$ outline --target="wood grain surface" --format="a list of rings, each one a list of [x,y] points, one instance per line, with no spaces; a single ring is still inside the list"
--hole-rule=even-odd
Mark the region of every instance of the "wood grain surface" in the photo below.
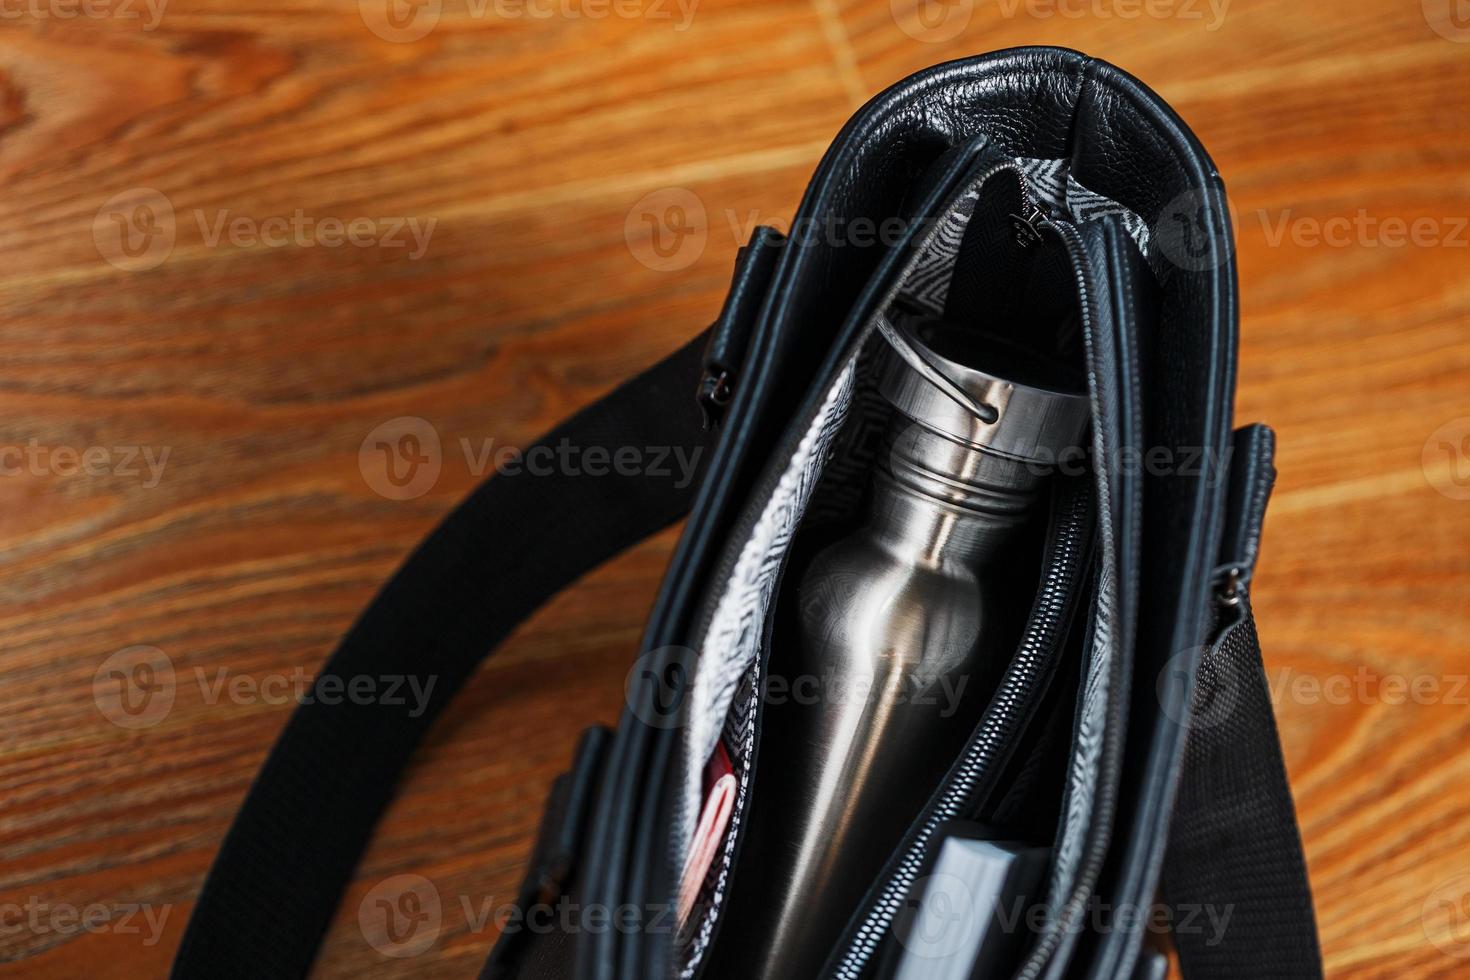
[[[460,444],[518,446],[698,331],[718,309],[736,247],[756,221],[786,224],[822,151],[861,100],[911,71],[952,57],[1024,43],[1062,43],[1114,61],[1152,84],[1193,126],[1225,174],[1236,211],[1244,315],[1237,420],[1266,420],[1280,433],[1280,476],[1254,595],[1317,902],[1328,974],[1349,978],[1470,975],[1470,684],[1470,24],[1462,0],[982,0],[433,0],[386,9],[382,0],[10,0],[0,5],[0,465],[0,975],[53,977],[162,975],[210,862],[253,773],[290,712],[278,686],[311,673],[406,552],[479,479]],[[316,967],[320,976],[472,977],[496,936],[475,911],[512,899],[546,791],[586,723],[614,720],[643,618],[674,539],[669,532],[599,570],[543,610],[479,673],[433,731],[345,899]],[[360,930],[357,910],[376,883],[405,872],[427,876],[445,902],[436,941],[413,958],[385,957]],[[358,451],[375,426],[403,415],[426,419],[443,444],[439,479],[418,497],[379,493]],[[659,269],[639,228],[640,201],[655,191],[695,200],[696,244]],[[108,667],[142,657],[178,678],[173,705],[141,727],[110,694]]]

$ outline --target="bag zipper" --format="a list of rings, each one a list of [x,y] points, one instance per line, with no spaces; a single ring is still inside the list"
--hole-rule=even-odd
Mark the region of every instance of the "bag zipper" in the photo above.
[[[1100,771],[1093,804],[1093,821],[1087,829],[1083,852],[1070,895],[1060,907],[1057,917],[1027,956],[1014,980],[1039,980],[1062,941],[1075,926],[1096,888],[1106,857],[1117,807],[1117,788],[1122,768],[1121,747],[1126,707],[1122,669],[1123,653],[1115,635],[1115,649],[1109,668],[1109,682],[1102,729],[1103,744],[1099,761]],[[1095,331],[1099,322],[1093,307],[1099,284],[1088,260],[1082,236],[1075,225],[1067,221],[1051,221],[1050,225],[1062,240],[1072,261],[1084,334]],[[1100,529],[1104,520],[1113,524],[1111,514],[1098,514]],[[1136,405],[1136,374],[1123,382],[1133,385]],[[1114,589],[1122,589],[1126,583],[1115,581]],[[1136,508],[1137,500],[1129,500],[1128,505]],[[1120,528],[1113,525],[1112,531],[1115,536]],[[1108,460],[1098,460],[1100,465],[1108,465]],[[1118,621],[1116,616],[1113,621],[1116,630]]]

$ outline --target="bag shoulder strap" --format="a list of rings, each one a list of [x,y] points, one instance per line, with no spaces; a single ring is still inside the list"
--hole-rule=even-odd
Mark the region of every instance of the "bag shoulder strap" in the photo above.
[[[1223,980],[1267,976],[1299,980],[1321,980],[1322,967],[1311,894],[1293,800],[1286,773],[1256,629],[1245,590],[1255,560],[1265,506],[1273,479],[1274,435],[1260,425],[1240,429],[1235,439],[1230,500],[1220,571],[1227,622],[1200,661],[1191,699],[1190,729],[1163,870],[1163,901],[1176,915],[1174,938],[1185,980]],[[1194,918],[1187,929],[1184,922],[1186,912]]]
[[[527,467],[486,481],[450,514],[405,562],[348,633],[313,683],[312,692],[347,691],[353,677],[394,675],[420,678],[430,692],[427,709],[316,696],[297,707],[254,781],[210,871],[188,925],[171,974],[176,980],[305,975],[353,871],[414,750],[437,715],[491,650],[544,601],[595,566],[685,515],[700,481],[676,479],[667,472],[628,474],[610,466],[538,476]],[[600,446],[613,461],[619,447],[670,447],[698,460],[701,473],[715,434],[702,426],[695,394],[710,331],[579,413],[525,450],[527,461],[569,444],[582,452]]]

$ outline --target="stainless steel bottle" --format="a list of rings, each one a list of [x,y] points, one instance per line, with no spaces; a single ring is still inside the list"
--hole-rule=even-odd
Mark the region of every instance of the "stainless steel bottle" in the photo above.
[[[739,975],[770,980],[815,977],[854,909],[970,735],[1017,640],[1029,595],[1018,601],[1006,578],[1035,574],[1036,555],[1017,556],[1017,530],[1032,522],[1051,463],[1082,439],[1088,416],[1087,398],[1077,390],[1057,390],[1046,364],[966,329],[929,319],[884,326],[894,347],[880,390],[897,410],[875,473],[867,520],[859,530],[818,552],[796,581],[796,623],[777,625],[749,829],[731,897],[727,935],[739,942]]]

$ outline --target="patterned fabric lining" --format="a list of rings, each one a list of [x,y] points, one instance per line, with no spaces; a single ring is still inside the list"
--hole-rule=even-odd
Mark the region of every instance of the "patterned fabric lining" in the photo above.
[[[784,557],[851,400],[856,356],[843,369],[789,463],[741,554],[717,606],[701,651],[719,651],[723,656],[702,659],[697,665],[691,699],[694,708],[686,734],[687,757],[701,760],[700,768],[723,736],[737,779],[737,795],[724,844],[708,875],[696,907],[707,909],[694,935],[684,976],[691,976],[710,938],[723,897],[748,790],[753,757],[755,708],[761,684],[759,648]],[[682,827],[692,827],[700,802],[701,780],[685,781]],[[709,724],[720,719],[719,728]]]

